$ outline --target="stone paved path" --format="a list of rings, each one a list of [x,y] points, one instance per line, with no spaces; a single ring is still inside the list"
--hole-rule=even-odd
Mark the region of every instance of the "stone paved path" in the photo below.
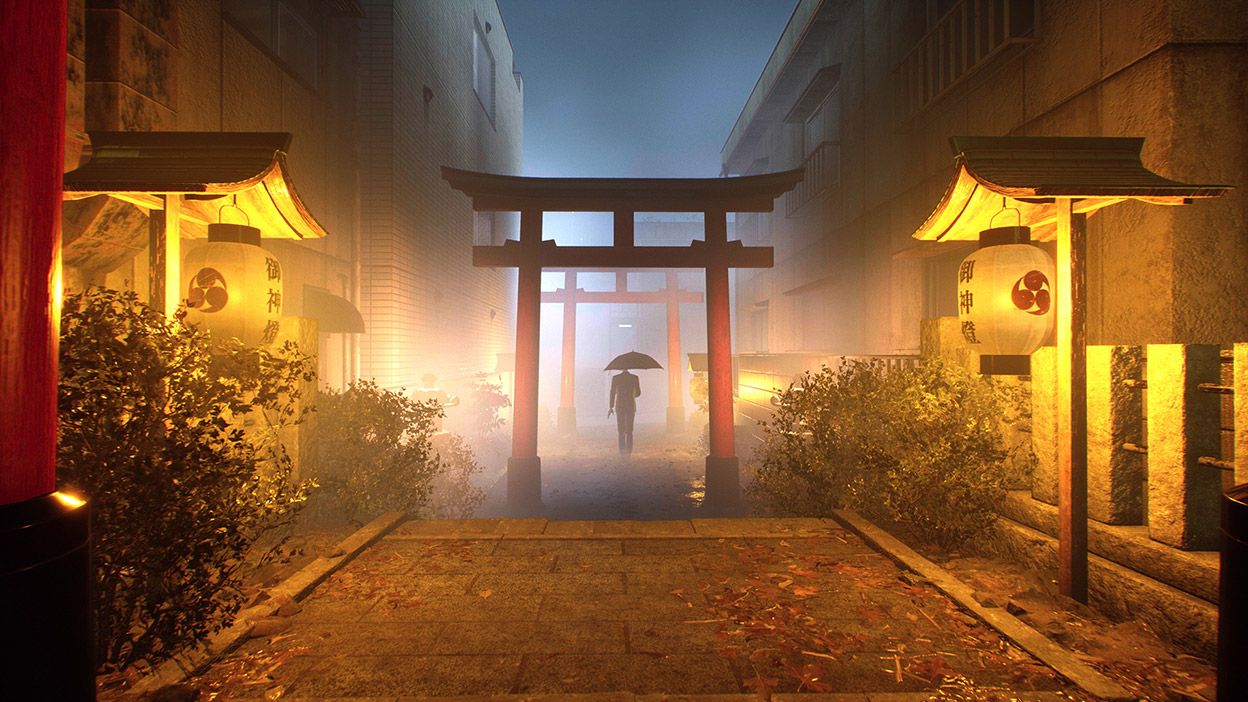
[[[1057,675],[954,606],[932,586],[899,569],[851,533],[823,520],[569,521],[482,519],[406,522],[316,589],[282,633],[250,640],[191,683],[210,689],[213,699],[400,699],[411,696],[592,694],[715,694],[825,692],[860,694],[827,699],[873,701],[928,698],[891,694],[936,689],[944,676],[960,673],[982,689],[972,696],[947,699],[994,699],[981,688],[1052,691],[998,699],[1086,699]]]

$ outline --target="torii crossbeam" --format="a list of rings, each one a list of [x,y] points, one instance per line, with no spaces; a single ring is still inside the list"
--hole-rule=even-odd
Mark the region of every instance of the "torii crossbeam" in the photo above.
[[[745,247],[738,241],[727,241],[726,212],[772,212],[775,200],[802,180],[803,170],[744,177],[696,179],[577,178],[537,178],[488,174],[442,167],[442,176],[453,188],[471,197],[475,211],[520,211],[520,241],[507,241],[501,246],[474,246],[474,267],[518,267],[514,410],[512,453],[507,466],[508,504],[515,515],[539,514],[543,508],[537,438],[539,335],[542,269],[700,269],[705,271],[709,378],[710,454],[706,460],[706,495],[703,507],[708,513],[734,513],[740,509],[739,459],[735,456],[731,378],[731,346],[728,268],[773,266],[773,252],[770,247]],[[543,213],[549,211],[613,212],[614,218],[614,247],[562,247],[542,238]],[[694,241],[688,247],[634,246],[633,216],[637,212],[702,212],[705,219],[705,241]]]
[[[676,271],[667,271],[665,289],[656,291],[628,291],[627,286],[627,271],[616,271],[615,291],[586,291],[576,287],[577,271],[565,271],[565,288],[542,292],[542,303],[558,303],[563,305],[563,335],[561,367],[561,396],[557,419],[557,430],[562,434],[574,434],[576,429],[575,386],[576,310],[577,304],[665,303],[667,330],[667,365],[669,404],[667,411],[667,428],[669,433],[677,433],[684,430],[684,412],[681,385],[682,373],[679,316],[679,304],[684,303],[703,303],[703,294],[679,289]]]

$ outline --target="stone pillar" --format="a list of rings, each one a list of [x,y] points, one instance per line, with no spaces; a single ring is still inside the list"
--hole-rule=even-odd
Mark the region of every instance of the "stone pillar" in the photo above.
[[[87,131],[158,131],[176,128],[178,58],[177,3],[151,0],[128,1],[118,0],[91,0],[85,14],[85,123]]]
[[[677,272],[671,271],[666,274],[667,335],[667,368],[669,403],[667,410],[667,430],[669,434],[685,432],[685,414],[683,405],[681,352],[680,333],[680,292]]]
[[[1233,349],[1234,427],[1234,484],[1248,483],[1248,343],[1235,343]]]
[[[1157,541],[1186,550],[1213,550],[1218,548],[1221,469],[1198,463],[1200,456],[1218,456],[1220,449],[1220,404],[1218,395],[1198,391],[1197,386],[1202,383],[1218,384],[1220,377],[1219,348],[1212,345],[1155,344],[1147,346],[1148,480],[1148,522],[1150,536]]]
[[[538,514],[542,508],[540,459],[537,454],[540,307],[541,295],[541,270],[538,254],[542,235],[543,211],[527,210],[521,213],[520,239],[523,255],[518,274],[512,453],[507,465],[508,504],[514,516]]]
[[[731,345],[729,279],[726,257],[726,214],[722,211],[707,211],[705,215],[705,241],[711,255],[706,270],[706,292],[709,398],[709,426],[710,454],[706,460],[706,505],[714,512],[728,513],[738,507],[740,500],[739,461],[735,454],[734,424],[732,390],[732,358]]]
[[[1088,346],[1087,350],[1088,378],[1088,467],[1089,517],[1103,523],[1117,525],[1140,525],[1144,519],[1144,455],[1123,449],[1124,443],[1143,445],[1143,391],[1126,385],[1126,381],[1141,378],[1143,374],[1143,351],[1141,347],[1119,346]]]
[[[1056,507],[1057,501],[1056,373],[1056,348],[1052,346],[1038,348],[1031,356],[1032,398],[1032,440],[1037,462],[1032,478],[1032,495],[1034,499]]]
[[[568,270],[565,274],[563,310],[563,326],[561,372],[561,390],[557,421],[557,431],[561,434],[576,435],[575,385],[576,315],[576,306],[575,295],[577,288],[577,272]]]

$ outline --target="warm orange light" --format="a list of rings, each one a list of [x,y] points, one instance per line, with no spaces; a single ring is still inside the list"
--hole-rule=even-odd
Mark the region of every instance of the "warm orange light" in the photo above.
[[[80,507],[86,504],[85,500],[67,493],[57,491],[52,495],[67,507],[75,508]]]

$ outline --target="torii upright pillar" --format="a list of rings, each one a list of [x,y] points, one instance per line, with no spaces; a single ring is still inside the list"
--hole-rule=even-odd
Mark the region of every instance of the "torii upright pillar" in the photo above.
[[[732,368],[729,285],[726,230],[726,211],[706,211],[705,216],[705,240],[709,255],[706,267],[706,292],[709,398],[709,427],[710,453],[706,460],[706,503],[716,505],[718,511],[728,514],[736,511],[740,505],[739,460],[735,452],[734,421],[732,395]]]
[[[678,285],[678,272],[670,271],[666,273],[667,337],[667,368],[669,404],[667,410],[666,423],[668,434],[683,433],[685,426],[685,412],[683,404],[680,329],[680,291]]]
[[[539,380],[540,345],[541,266],[538,255],[542,235],[543,211],[534,209],[521,210],[517,298],[512,455],[507,461],[508,504],[520,513],[538,513],[542,508],[540,458],[537,453],[538,384]]]
[[[576,318],[577,272],[566,270],[563,305],[563,328],[561,370],[561,395],[557,418],[557,431],[561,434],[576,434],[575,379]]]

